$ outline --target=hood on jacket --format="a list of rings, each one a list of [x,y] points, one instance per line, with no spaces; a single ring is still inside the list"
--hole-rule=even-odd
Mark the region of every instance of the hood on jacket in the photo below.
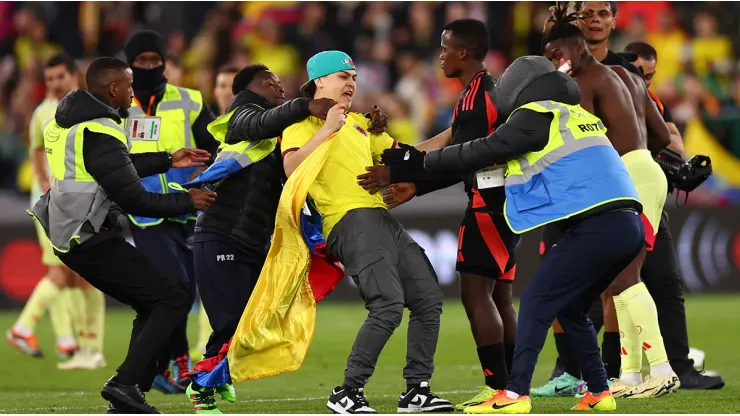
[[[549,59],[539,56],[525,56],[517,59],[510,65],[499,79],[496,86],[499,113],[504,117],[508,117],[516,108],[528,103],[538,101],[551,100],[571,105],[576,105],[581,103],[580,91],[576,82],[570,76],[556,70]]]
[[[121,118],[117,111],[111,107],[107,99],[82,89],[76,89],[69,93],[61,99],[55,114],[55,119],[58,125],[63,128],[70,128],[76,124],[91,120],[98,118],[108,118],[113,119],[116,123],[120,123]]]

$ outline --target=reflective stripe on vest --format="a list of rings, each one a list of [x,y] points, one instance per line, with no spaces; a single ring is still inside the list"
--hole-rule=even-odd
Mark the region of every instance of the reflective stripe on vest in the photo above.
[[[171,86],[167,84],[166,88],[173,88],[179,92],[180,99],[174,100],[166,100],[167,96],[172,91],[166,91],[165,95],[157,106],[157,113],[161,111],[182,110],[184,114],[184,123],[183,127],[184,133],[184,148],[193,148],[191,120],[189,112],[199,110],[202,104],[190,98],[189,90],[185,88]],[[130,116],[145,116],[143,109],[138,106],[132,106],[129,110]]]
[[[542,151],[532,152],[519,159],[508,163],[507,170],[506,184],[520,184],[528,182],[533,176],[543,171],[549,166],[564,157],[583,149],[595,146],[612,146],[606,135],[606,128],[601,120],[587,112],[579,106],[570,108],[584,116],[581,125],[587,126],[583,136],[576,138],[568,125],[571,120],[571,115],[569,107],[552,101],[538,101],[540,102],[529,103],[516,109],[512,114],[523,108],[539,112],[543,109],[554,114],[548,144]],[[559,136],[555,136],[554,132],[559,132]],[[587,129],[592,127],[592,131]],[[541,109],[536,108],[539,105]]]
[[[216,140],[220,142],[219,151],[214,163],[205,171],[199,174],[196,179],[185,184],[187,187],[205,183],[214,183],[265,158],[274,151],[278,144],[276,138],[252,141],[248,140],[240,141],[234,144],[226,144],[225,141],[228,130],[228,124],[236,109],[218,118],[209,124],[207,128]]]
[[[68,129],[63,128],[54,123],[46,123],[44,130],[45,147],[50,155],[49,160],[51,168],[51,188],[28,212],[44,229],[54,248],[61,252],[67,252],[71,247],[71,242],[75,241],[80,244],[97,233],[104,222],[111,204],[104,191],[86,170],[83,157],[84,129],[114,137],[128,146],[127,136],[124,131],[118,124],[107,118],[99,118],[74,125]],[[62,157],[52,151],[64,149]],[[63,136],[64,143],[58,143]],[[88,223],[92,230],[84,226]]]
[[[552,115],[553,119],[549,127],[548,143],[543,150],[528,153],[518,159],[508,161],[505,183],[504,217],[512,231],[519,234],[532,230],[546,224],[569,218],[613,201],[628,200],[639,201],[633,182],[623,162],[605,134],[606,129],[599,119],[581,107],[550,101],[527,103],[516,109],[512,114],[521,109]]]

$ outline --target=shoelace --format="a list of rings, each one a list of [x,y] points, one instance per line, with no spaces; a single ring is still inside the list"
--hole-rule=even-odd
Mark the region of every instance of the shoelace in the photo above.
[[[361,406],[369,406],[368,402],[365,397],[363,392],[359,390],[353,390],[353,392],[355,396],[353,399],[354,402]]]
[[[199,392],[199,397],[195,404],[198,407],[204,408],[207,410],[211,410],[216,408],[215,398],[213,391],[208,392]]]

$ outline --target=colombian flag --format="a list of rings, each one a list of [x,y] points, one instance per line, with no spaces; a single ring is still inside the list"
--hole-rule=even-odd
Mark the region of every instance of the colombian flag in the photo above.
[[[235,334],[230,343],[224,346],[218,356],[197,363],[192,374],[199,386],[214,387],[228,383],[261,378],[299,369],[306,355],[314,332],[316,302],[324,298],[344,278],[344,269],[338,262],[326,254],[324,238],[321,234],[321,218],[311,204],[307,204],[308,190],[325,163],[333,139],[333,135],[317,148],[291,175],[284,187],[279,203],[272,243],[255,289],[244,311]]]

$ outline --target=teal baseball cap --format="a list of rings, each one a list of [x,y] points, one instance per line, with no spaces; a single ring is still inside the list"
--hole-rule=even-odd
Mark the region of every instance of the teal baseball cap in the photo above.
[[[300,87],[301,91],[305,91],[306,88],[312,84],[315,79],[341,71],[346,70],[356,70],[354,62],[350,56],[343,52],[335,50],[321,52],[315,55],[308,60],[307,65],[308,81]]]

